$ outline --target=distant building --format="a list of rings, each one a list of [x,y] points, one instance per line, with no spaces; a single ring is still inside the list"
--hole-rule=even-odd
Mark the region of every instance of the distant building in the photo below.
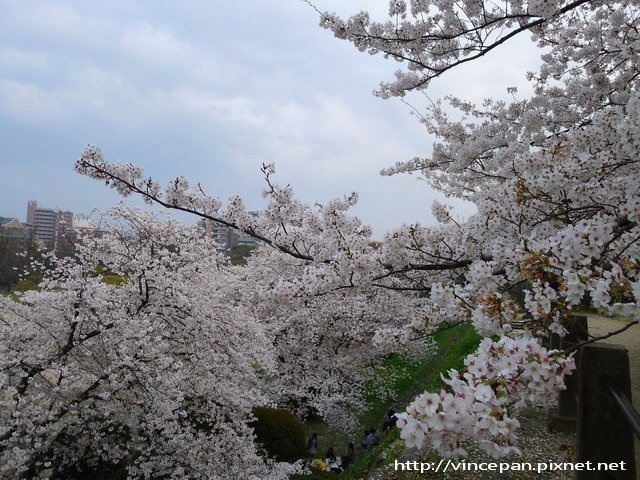
[[[234,241],[234,229],[225,226],[205,219],[202,223],[204,227],[205,234],[214,238],[219,244],[225,248],[229,248],[233,245]]]
[[[21,229],[24,227],[23,226],[19,220],[15,218],[4,217],[0,217],[0,227],[8,229]]]
[[[71,226],[73,221],[73,213],[69,211],[63,211],[52,209],[40,208],[36,201],[29,201],[27,211],[27,223],[33,234],[37,238],[42,241],[46,248],[50,250],[55,249],[56,237],[56,231],[65,227]]]
[[[30,237],[31,233],[28,227],[22,224],[18,219],[9,217],[0,217],[0,235],[5,238],[21,238],[26,239]]]
[[[211,236],[218,241],[225,250],[230,251],[234,246],[241,245],[258,246],[258,240],[253,237],[238,230],[210,220],[204,219],[199,222],[200,226],[204,228],[205,234]],[[256,218],[258,216],[257,212],[247,212]]]
[[[234,242],[234,246],[237,245],[258,245],[258,240],[250,235],[247,234],[243,232],[235,231],[235,236],[233,240]]]

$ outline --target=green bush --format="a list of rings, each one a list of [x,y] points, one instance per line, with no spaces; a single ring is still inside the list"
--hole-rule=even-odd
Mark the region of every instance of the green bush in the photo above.
[[[306,438],[304,425],[294,415],[289,412],[284,410],[265,407],[261,407],[253,409],[253,415],[257,418],[252,424],[256,438],[257,443],[261,445],[264,449],[269,457],[273,458],[278,461],[289,462],[294,462],[306,456]]]
[[[107,284],[112,285],[119,286],[123,284],[127,281],[127,277],[120,275],[110,274],[106,274],[104,275],[103,276],[103,282]]]
[[[43,278],[42,274],[33,274],[25,278],[18,280],[14,285],[13,290],[20,292],[25,292],[29,290],[39,290],[39,285]]]
[[[257,248],[256,245],[242,244],[238,244],[240,245],[235,245],[229,250],[230,262],[233,265],[243,265],[243,266],[247,264],[247,259],[252,255],[253,251]]]

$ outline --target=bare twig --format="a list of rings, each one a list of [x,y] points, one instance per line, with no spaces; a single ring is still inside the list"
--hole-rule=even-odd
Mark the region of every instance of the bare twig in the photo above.
[[[576,350],[585,345],[593,343],[597,341],[609,338],[623,332],[627,330],[634,325],[640,324],[640,320],[634,320],[623,327],[615,331],[610,332],[604,335],[598,337],[594,337],[588,340],[579,343],[565,350],[564,349],[565,353],[569,353]]]

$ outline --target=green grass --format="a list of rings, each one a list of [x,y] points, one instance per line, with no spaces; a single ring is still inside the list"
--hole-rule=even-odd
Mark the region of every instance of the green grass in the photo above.
[[[17,303],[20,303],[20,297],[14,292],[2,292],[1,294],[12,300]]]
[[[438,392],[442,385],[440,376],[452,368],[462,371],[464,358],[475,350],[481,339],[470,325],[466,324],[439,332],[434,337],[437,344],[437,353],[432,357],[421,362],[398,356],[391,357],[385,363],[381,375],[398,374],[393,386],[395,393],[392,399],[380,399],[372,395],[367,398],[370,407],[360,416],[357,428],[351,432],[337,432],[316,423],[308,425],[309,431],[317,431],[323,447],[334,445],[337,455],[345,452],[349,438],[355,438],[356,454],[355,461],[339,478],[354,480],[364,478],[369,471],[394,460],[404,449],[403,442],[399,441],[399,430],[393,429],[384,433],[379,444],[365,453],[359,444],[363,437],[364,429],[374,427],[380,431],[389,407],[401,412],[414,397],[426,390]],[[298,475],[292,476],[291,480],[335,478],[335,473],[314,471],[310,476]]]
[[[458,331],[442,332],[440,339],[436,336],[442,355],[439,362],[430,370],[429,380],[426,384],[425,390],[431,391],[435,391],[439,390],[442,384],[440,377],[440,373],[444,373],[453,368],[460,371],[464,368],[464,360],[466,356],[474,352],[482,339],[468,323],[459,327],[457,327]]]

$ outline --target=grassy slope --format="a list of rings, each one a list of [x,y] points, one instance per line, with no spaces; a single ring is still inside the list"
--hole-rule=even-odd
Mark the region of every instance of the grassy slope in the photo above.
[[[416,363],[401,357],[394,357],[386,362],[386,367],[398,373],[398,378],[394,384],[395,398],[383,400],[376,398],[369,398],[370,408],[361,415],[356,431],[340,435],[340,432],[332,432],[317,424],[309,425],[310,429],[318,431],[320,438],[329,439],[329,443],[335,447],[336,453],[346,452],[347,437],[362,439],[364,429],[373,426],[380,430],[388,409],[392,408],[401,412],[416,395],[426,390],[435,391],[439,390],[442,384],[440,374],[454,368],[460,371],[463,367],[463,361],[466,355],[474,351],[481,339],[468,324],[438,333],[435,337],[438,345],[438,353],[432,358],[420,363]],[[339,477],[345,479],[360,479],[370,470],[376,467],[381,456],[385,456],[388,462],[393,456],[399,454],[401,450],[390,446],[399,439],[399,431],[394,429],[385,433],[377,446],[365,453],[356,440],[356,461]],[[311,476],[293,476],[291,480],[336,478],[334,473],[314,471]],[[323,453],[322,447],[319,453]]]

